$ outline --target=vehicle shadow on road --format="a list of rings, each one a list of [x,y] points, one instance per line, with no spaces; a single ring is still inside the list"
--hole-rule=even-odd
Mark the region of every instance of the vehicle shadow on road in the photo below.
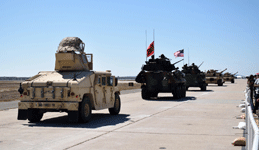
[[[216,85],[209,85],[207,86],[214,87],[227,87],[227,85],[219,86],[215,84]]]
[[[198,90],[187,90],[187,92],[215,92],[212,90],[208,90],[204,91]]]
[[[127,117],[131,115],[125,114],[114,115],[106,114],[102,114],[98,113],[100,114],[92,114],[91,120],[87,123],[70,123],[68,120],[68,115],[43,120],[37,123],[33,123],[23,124],[24,126],[35,127],[60,127],[77,128],[98,128],[100,127],[112,125],[113,126],[118,124],[123,123],[131,119],[127,118]]]
[[[175,97],[164,96],[162,96],[160,97],[148,99],[145,101],[170,101],[179,102],[191,100],[196,100],[196,97],[190,96],[188,96],[184,98],[178,99],[173,98]]]

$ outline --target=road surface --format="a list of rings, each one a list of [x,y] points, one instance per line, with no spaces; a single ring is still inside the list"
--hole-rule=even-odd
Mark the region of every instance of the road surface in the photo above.
[[[120,114],[116,116],[109,115],[108,110],[94,111],[90,122],[83,124],[71,124],[67,122],[67,113],[46,113],[40,123],[30,123],[26,120],[17,120],[17,108],[0,111],[0,150],[21,149],[67,149],[71,150],[86,149],[130,150],[142,149],[155,150],[165,149],[170,150],[174,149],[177,150],[241,150],[243,147],[235,147],[230,144],[235,138],[243,136],[243,130],[236,129],[232,129],[233,126],[237,126],[242,120],[234,118],[241,115],[240,108],[236,108],[244,97],[244,91],[246,84],[246,80],[240,79],[234,84],[226,83],[221,87],[214,85],[209,85],[206,91],[201,92],[199,88],[189,88],[186,98],[175,100],[170,93],[163,93],[158,95],[159,99],[147,100],[142,100],[140,91],[121,95],[122,106]]]

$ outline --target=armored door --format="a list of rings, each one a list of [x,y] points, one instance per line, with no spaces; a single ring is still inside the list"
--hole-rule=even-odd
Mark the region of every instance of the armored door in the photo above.
[[[106,103],[106,100],[104,91],[106,83],[107,82],[103,81],[103,77],[101,75],[97,75],[96,78],[95,84],[96,82],[95,89],[96,105],[98,105],[100,107],[105,107]]]

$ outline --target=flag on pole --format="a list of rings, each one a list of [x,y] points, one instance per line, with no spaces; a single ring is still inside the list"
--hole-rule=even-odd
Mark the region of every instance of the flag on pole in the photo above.
[[[149,46],[147,49],[147,57],[148,57],[154,54],[154,40]]]
[[[184,57],[184,49],[183,49],[181,50],[180,50],[174,53],[174,56],[177,57]]]

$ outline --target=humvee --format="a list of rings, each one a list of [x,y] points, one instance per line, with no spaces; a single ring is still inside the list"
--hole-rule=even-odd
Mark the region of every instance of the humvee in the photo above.
[[[115,115],[120,112],[121,102],[119,96],[120,92],[117,87],[117,79],[113,76],[109,70],[105,71],[93,71],[93,55],[84,53],[84,44],[80,38],[76,37],[68,37],[63,39],[60,43],[56,54],[55,71],[42,71],[29,79],[21,83],[19,89],[21,102],[18,103],[18,120],[25,120],[27,119],[31,122],[39,122],[43,116],[44,113],[49,112],[68,112],[68,120],[71,122],[88,122],[90,119],[92,114],[92,110],[98,110],[108,108],[111,115]]]

